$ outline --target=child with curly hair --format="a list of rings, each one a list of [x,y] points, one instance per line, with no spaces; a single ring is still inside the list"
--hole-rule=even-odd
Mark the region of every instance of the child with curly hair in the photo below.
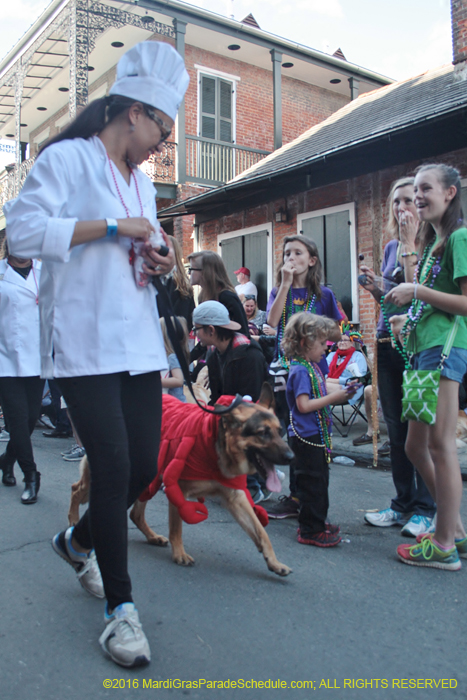
[[[290,368],[286,392],[286,397],[290,412],[290,419],[288,429],[289,443],[295,455],[291,467],[294,471],[299,503],[299,515],[298,543],[323,547],[336,546],[341,540],[339,526],[327,522],[329,503],[328,489],[329,483],[329,465],[331,449],[331,404],[340,399],[343,403],[353,396],[359,385],[351,384],[337,390],[331,395],[327,395],[325,378],[318,365],[325,354],[327,340],[335,331],[336,325],[334,321],[324,316],[302,312],[292,316],[286,326],[282,343],[282,349],[285,355],[290,358]]]

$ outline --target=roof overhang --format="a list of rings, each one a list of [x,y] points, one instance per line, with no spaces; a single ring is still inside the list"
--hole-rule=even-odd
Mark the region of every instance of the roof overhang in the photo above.
[[[263,30],[200,8],[195,7],[178,0],[121,0],[122,5],[127,4],[167,15],[177,20],[205,28],[256,44],[270,50],[274,49],[298,60],[306,60],[317,65],[340,72],[347,77],[357,77],[371,84],[373,88],[392,83],[392,79],[344,60],[274,35]]]
[[[467,147],[467,104],[430,117],[402,125],[398,128],[377,134],[315,156],[305,161],[266,175],[248,178],[237,182],[233,181],[212,191],[186,200],[160,211],[159,216],[162,220],[178,216],[195,214],[199,223],[217,218],[282,197],[309,190],[391,167],[436,156]]]

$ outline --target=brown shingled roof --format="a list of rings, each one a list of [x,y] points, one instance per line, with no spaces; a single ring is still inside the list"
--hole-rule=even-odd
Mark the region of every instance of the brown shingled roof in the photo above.
[[[418,76],[395,83],[361,95],[320,123],[314,126],[293,141],[279,149],[236,177],[231,182],[239,183],[254,178],[271,175],[283,169],[289,169],[295,165],[301,165],[318,157],[399,129],[414,123],[428,119],[460,106],[467,106],[467,81],[455,80],[453,64],[448,64],[428,71]]]

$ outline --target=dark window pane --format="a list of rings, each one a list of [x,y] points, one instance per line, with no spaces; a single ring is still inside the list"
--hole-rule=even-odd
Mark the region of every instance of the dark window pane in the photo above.
[[[211,117],[202,116],[202,125],[201,136],[205,138],[215,139],[215,119]]]
[[[238,284],[234,271],[243,265],[242,250],[242,236],[223,240],[221,246],[221,255],[229,275],[230,280],[234,286]]]
[[[323,272],[325,275],[324,240],[324,216],[318,216],[308,219],[302,220],[302,229],[304,236],[312,240],[317,245],[318,252],[323,268]]]
[[[220,117],[231,120],[232,116],[232,84],[224,81],[220,81]]]
[[[220,141],[228,142],[232,142],[232,130],[231,123],[220,119]]]
[[[331,287],[336,297],[342,304],[349,318],[352,318],[352,297],[351,282],[350,251],[349,215],[348,210],[333,214],[326,215],[326,248],[327,252],[326,265],[326,276],[327,282]]]
[[[215,79],[202,76],[202,112],[209,114],[215,114]]]

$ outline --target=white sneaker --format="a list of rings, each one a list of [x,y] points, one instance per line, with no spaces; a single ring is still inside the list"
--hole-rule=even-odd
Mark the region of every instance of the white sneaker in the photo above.
[[[429,517],[414,514],[401,530],[401,535],[406,536],[412,537],[416,538],[418,535],[428,533],[434,519]]]
[[[74,527],[70,527],[65,531],[59,533],[52,539],[52,547],[57,554],[74,568],[80,583],[85,590],[92,595],[99,598],[105,598],[103,583],[99,567],[93,550],[88,554],[76,552],[72,546],[71,542]]]
[[[80,446],[77,443],[75,446],[69,453],[62,455],[63,461],[73,462],[80,461],[86,454],[85,448]]]
[[[375,513],[371,512],[366,513],[364,517],[365,521],[374,526],[381,527],[389,527],[395,525],[403,525],[407,522],[408,518],[407,514],[395,511],[390,508]]]
[[[10,440],[10,436],[9,432],[4,429],[1,429],[0,432],[0,441],[3,442],[7,442]]]
[[[76,443],[70,448],[66,450],[61,452],[61,456],[64,457],[70,455],[79,447],[78,443],[74,442]]]
[[[104,615],[106,628],[98,640],[104,652],[110,656],[115,663],[128,668],[149,664],[151,658],[149,644],[140,624],[138,613],[133,603],[123,603],[115,608],[110,615],[106,610]]]

